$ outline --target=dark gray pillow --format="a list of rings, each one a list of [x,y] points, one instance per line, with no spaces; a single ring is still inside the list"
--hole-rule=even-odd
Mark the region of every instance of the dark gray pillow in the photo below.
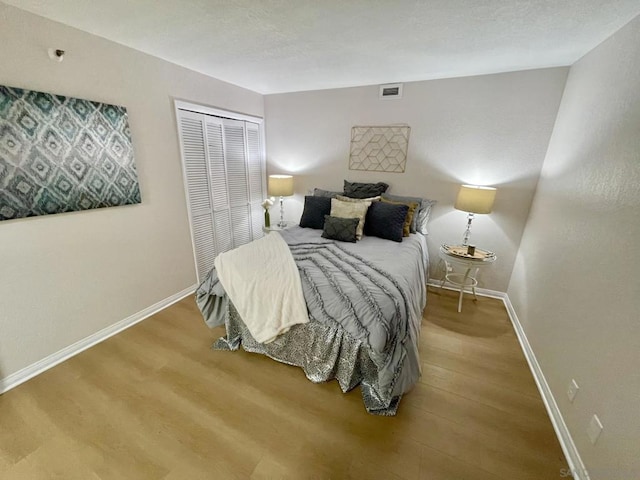
[[[349,182],[344,179],[344,195],[353,198],[367,198],[379,196],[388,189],[389,185],[383,182],[373,183],[363,183]]]
[[[346,218],[334,217],[329,215],[325,215],[324,228],[322,235],[322,237],[345,242],[351,242],[355,243],[357,239],[356,235],[356,231],[360,218]]]
[[[403,228],[406,217],[409,210],[409,206],[404,204],[395,204],[380,202],[373,202],[367,212],[364,228],[365,235],[369,236],[373,236],[398,242],[402,242],[403,234]]]
[[[415,202],[419,203],[419,207],[415,213],[410,228],[410,233],[417,233],[428,234],[427,225],[433,207],[437,202],[434,200],[425,199],[417,197],[393,195],[385,193],[381,196],[385,199],[398,202],[405,202],[410,203]]]
[[[304,209],[299,223],[300,227],[319,229],[323,229],[325,220],[325,215],[329,215],[331,210],[331,198],[320,196],[305,196],[305,200]]]
[[[344,193],[342,192],[338,192],[325,190],[317,188],[314,188],[314,192],[313,195],[316,196],[332,198],[336,198],[337,195],[341,195]]]

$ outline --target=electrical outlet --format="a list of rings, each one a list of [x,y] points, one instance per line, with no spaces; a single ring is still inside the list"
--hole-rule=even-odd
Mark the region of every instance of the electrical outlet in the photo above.
[[[603,426],[598,417],[594,414],[591,420],[587,429],[587,433],[591,443],[595,445],[603,429]]]
[[[578,384],[576,383],[575,379],[572,379],[567,389],[567,395],[570,402],[573,403],[574,400],[578,392],[579,388]]]

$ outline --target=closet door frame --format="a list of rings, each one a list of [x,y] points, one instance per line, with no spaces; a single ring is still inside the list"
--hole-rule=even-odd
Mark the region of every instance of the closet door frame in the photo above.
[[[183,175],[183,186],[185,194],[185,205],[188,217],[195,271],[198,283],[205,279],[199,277],[196,250],[196,244],[193,229],[193,221],[189,196],[189,188],[187,180],[187,175],[185,170],[186,166],[183,150],[183,143],[182,132],[180,126],[180,110],[190,112],[234,120],[239,120],[253,123],[258,125],[261,142],[262,169],[263,173],[262,180],[262,186],[263,192],[267,193],[266,174],[266,145],[264,127],[264,119],[260,117],[202,105],[182,100],[174,99],[174,105],[175,123],[178,134],[180,158]],[[207,172],[209,167],[207,162]],[[212,215],[213,213],[213,203],[212,205]],[[245,146],[247,141],[245,138]]]
[[[177,99],[174,102],[176,117],[177,119],[178,110],[186,110],[198,113],[236,120],[241,120],[260,124],[262,128],[264,124],[264,119],[260,117],[250,115],[218,108],[201,105]]]

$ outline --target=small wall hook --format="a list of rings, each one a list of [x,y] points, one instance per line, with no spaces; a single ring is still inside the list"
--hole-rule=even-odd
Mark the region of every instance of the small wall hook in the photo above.
[[[62,62],[64,58],[65,52],[65,50],[59,49],[49,48],[48,51],[49,58],[53,60],[58,62]]]

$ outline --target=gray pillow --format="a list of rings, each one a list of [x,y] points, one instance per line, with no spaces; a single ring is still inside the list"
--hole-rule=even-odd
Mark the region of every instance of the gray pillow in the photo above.
[[[319,197],[337,198],[336,197],[337,195],[341,195],[344,193],[342,192],[338,192],[325,190],[317,188],[314,188],[313,195]]]
[[[417,202],[419,205],[418,209],[415,214],[410,229],[411,233],[417,233],[428,234],[427,225],[433,207],[438,201],[416,197],[393,195],[385,193],[381,195],[385,199],[398,202],[407,202],[405,203]]]
[[[349,182],[344,179],[344,196],[355,198],[366,198],[379,196],[388,189],[389,185],[383,182],[373,183],[365,183]]]
[[[365,236],[373,236],[398,242],[402,242],[403,236],[403,229],[406,217],[409,210],[409,206],[405,204],[396,204],[381,202],[375,202],[368,208],[364,229]]]
[[[329,215],[325,215],[322,237],[345,242],[351,242],[355,243],[357,239],[356,232],[360,218],[346,218],[334,217]]]
[[[331,208],[331,198],[320,196],[305,196],[304,209],[299,223],[300,227],[306,228],[321,229],[324,227],[324,216],[330,214]]]

